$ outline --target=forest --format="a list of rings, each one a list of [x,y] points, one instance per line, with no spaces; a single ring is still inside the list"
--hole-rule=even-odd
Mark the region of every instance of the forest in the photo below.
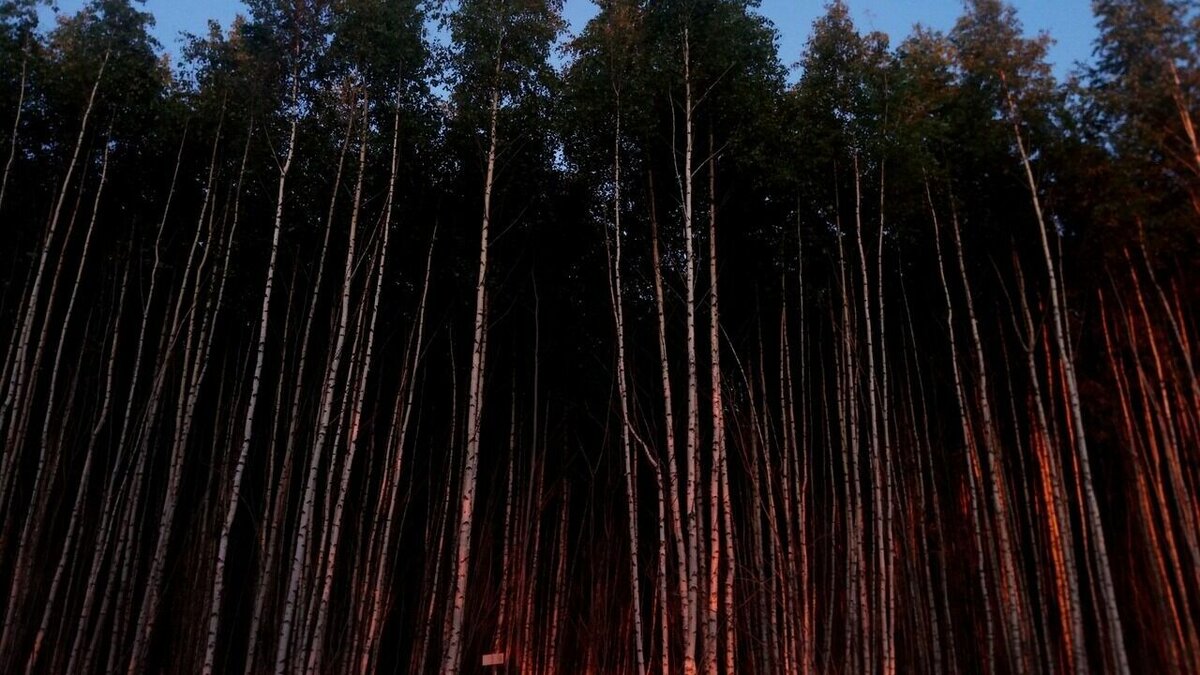
[[[596,16],[572,36],[557,0],[246,0],[243,16],[186,38],[177,56],[166,57],[142,0],[96,0],[39,26],[40,0],[0,0],[0,440],[0,671],[8,673],[940,673],[1200,673],[1200,80],[1200,1],[1093,0],[1094,58],[1056,77],[1046,57],[1052,35],[1030,35],[1005,0],[965,0],[954,27],[893,37],[856,28],[844,0],[828,2],[801,54],[779,53],[777,30],[751,0],[596,0]]]

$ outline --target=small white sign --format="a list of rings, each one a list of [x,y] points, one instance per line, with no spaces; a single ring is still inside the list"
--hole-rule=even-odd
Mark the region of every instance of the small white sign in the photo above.
[[[505,661],[505,654],[501,652],[483,655],[482,660],[482,666],[495,666],[504,665]]]

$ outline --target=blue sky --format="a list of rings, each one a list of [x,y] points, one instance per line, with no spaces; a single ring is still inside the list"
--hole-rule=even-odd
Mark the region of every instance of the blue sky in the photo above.
[[[1059,76],[1069,71],[1075,62],[1089,60],[1096,29],[1090,10],[1090,0],[1012,0],[1027,32],[1047,31],[1057,40],[1050,52],[1050,58]],[[918,22],[935,29],[948,30],[961,12],[961,0],[846,0],[860,31],[879,30],[889,34],[895,44],[909,33],[912,26]],[[204,32],[207,19],[212,18],[226,25],[243,6],[240,0],[146,0],[145,9],[155,15],[158,23],[155,34],[168,52],[177,51],[177,37],[181,31]],[[813,20],[823,13],[826,0],[762,0],[761,12],[773,21],[780,34],[780,57],[784,63],[790,65],[799,59]],[[574,30],[579,30],[594,13],[594,6],[590,0],[565,0],[565,15]],[[75,12],[86,0],[56,0],[61,12]],[[52,21],[46,10],[42,21],[47,25]]]

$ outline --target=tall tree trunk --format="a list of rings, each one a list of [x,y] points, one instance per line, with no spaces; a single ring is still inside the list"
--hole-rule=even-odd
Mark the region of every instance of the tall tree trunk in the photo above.
[[[883,499],[884,469],[881,459],[878,400],[878,379],[875,361],[874,321],[871,310],[872,292],[863,240],[864,240],[861,197],[861,176],[856,154],[853,164],[854,173],[856,238],[861,276],[861,287],[867,358],[867,410],[869,417],[869,448],[872,479],[872,536],[875,552],[875,588],[871,590],[877,604],[875,611],[881,613],[878,628],[882,646],[881,665],[885,675],[891,675],[895,665],[889,661],[889,628],[884,613],[883,583],[885,579],[886,553],[884,543]],[[868,656],[866,670],[874,672],[874,644],[866,647]],[[874,642],[875,636],[869,636],[869,641]]]
[[[1082,407],[1074,364],[1068,349],[1068,327],[1061,302],[1057,267],[1049,244],[1049,230],[1045,220],[1032,167],[1020,129],[1018,110],[1011,91],[1006,88],[1005,92],[1013,131],[1038,225],[1038,231],[1048,275],[1053,333],[1058,353],[1063,365],[1072,432],[1075,443],[1076,459],[1079,465],[1081,488],[1084,494],[1086,527],[1095,548],[1096,565],[1100,583],[1100,601],[1106,623],[1107,641],[1115,669],[1122,674],[1130,673],[1124,642],[1124,634],[1113,581],[1106,540],[1092,478],[1090,457],[1083,421]]]
[[[1023,272],[1019,259],[1014,256],[1014,268],[1016,272],[1026,355],[1026,364],[1033,396],[1035,435],[1034,445],[1039,464],[1038,473],[1050,508],[1047,514],[1051,539],[1051,554],[1056,566],[1056,573],[1061,589],[1059,611],[1062,623],[1068,669],[1079,675],[1089,672],[1075,550],[1074,528],[1069,512],[1060,453],[1047,420],[1041,377],[1037,363],[1037,345],[1039,333],[1029,308]]]
[[[666,487],[670,525],[670,535],[675,553],[676,566],[675,573],[678,585],[678,598],[680,605],[680,626],[689,626],[688,617],[692,607],[689,603],[688,590],[687,560],[683,519],[683,507],[680,501],[680,487],[679,464],[676,452],[675,422],[669,356],[666,335],[666,315],[656,202],[652,170],[648,175],[651,236],[651,252],[655,294],[655,309],[664,419],[664,458],[666,466]]]
[[[389,240],[389,228],[385,227],[376,252],[377,263],[374,271],[375,281],[366,329],[366,344],[358,365],[359,377],[354,390],[354,399],[349,428],[347,453],[343,463],[331,527],[330,544],[325,548],[324,575],[315,637],[307,668],[313,674],[320,666],[333,583],[333,577],[339,548],[343,517],[351,473],[359,444],[363,403],[373,357],[376,323],[385,274]],[[360,148],[358,172],[350,225],[351,231],[358,230],[363,196],[363,181],[367,160],[369,101],[363,100],[364,121]],[[364,287],[362,305],[366,303],[371,284],[369,278]],[[364,306],[359,312],[368,310]]]
[[[15,157],[18,142],[21,120],[24,109],[27,81],[27,74],[29,55],[28,49],[25,49],[22,60],[20,84],[16,111],[10,141],[10,152],[5,164],[3,177],[0,181],[0,212],[3,208],[4,198]]]
[[[969,328],[976,359],[977,397],[981,420],[994,513],[1003,595],[1006,600],[1003,604],[1010,667],[1023,671],[1028,669],[1024,618],[1028,614],[1017,576],[1013,537],[1010,533],[1009,498],[1005,468],[1001,459],[995,419],[993,415],[986,363],[972,292],[965,266],[962,241],[957,212],[951,196],[951,223],[958,269],[963,287]]]
[[[10,369],[10,379],[5,385],[4,403],[0,408],[0,434],[5,434],[7,439],[4,456],[0,463],[0,507],[7,506],[11,497],[9,484],[15,473],[15,464],[21,450],[16,429],[23,423],[19,405],[23,400],[28,377],[37,373],[26,373],[25,363],[32,331],[41,301],[41,286],[45,270],[72,179],[78,164],[80,152],[86,136],[89,122],[108,61],[110,52],[106,52],[94,82],[83,114],[79,133],[48,224],[18,335],[17,347],[13,365]],[[11,409],[12,418],[6,417]]]
[[[492,197],[496,168],[500,96],[499,81],[503,43],[497,45],[495,79],[492,90],[488,126],[488,145],[483,192],[483,202],[472,350],[472,357],[468,388],[468,403],[465,423],[466,435],[466,453],[464,458],[457,538],[453,603],[449,636],[442,662],[442,672],[458,672],[461,665],[466,595],[470,569],[471,537],[475,509],[485,374],[486,341],[488,322],[488,297],[487,290]]]
[[[646,663],[641,603],[636,472],[637,458],[632,445],[632,422],[630,418],[629,397],[625,360],[625,329],[623,305],[623,288],[621,272],[622,258],[622,228],[621,217],[622,205],[620,149],[621,143],[621,103],[619,87],[614,84],[616,121],[613,144],[612,178],[613,184],[613,227],[612,246],[608,246],[609,288],[617,348],[617,378],[621,423],[621,437],[624,465],[630,558],[631,607],[633,623],[637,672],[641,675],[646,674]]]
[[[713,134],[710,128],[708,138],[710,155],[708,159],[709,186],[709,240],[711,409],[713,429],[713,453],[709,495],[710,545],[708,617],[711,635],[707,653],[713,655],[710,672],[716,670],[718,652],[723,652],[726,673],[731,673],[735,656],[732,571],[734,563],[732,527],[732,510],[726,453],[726,433],[724,415],[723,386],[720,353],[720,324],[716,226],[716,169],[717,157]],[[716,632],[721,611],[725,614],[725,629],[718,644]],[[723,564],[726,574],[723,578],[720,573]]]
[[[683,58],[685,95],[684,102],[685,134],[684,172],[679,178],[683,202],[683,232],[685,252],[685,269],[686,337],[688,388],[687,393],[687,420],[685,470],[685,505],[687,517],[687,574],[688,582],[687,603],[690,610],[685,617],[684,652],[684,671],[686,675],[697,673],[697,649],[703,647],[699,642],[699,594],[700,590],[699,547],[700,530],[699,495],[700,480],[698,455],[699,433],[698,381],[697,368],[695,275],[696,267],[694,245],[693,200],[694,107],[690,69],[690,44],[688,27],[684,27]]]
[[[973,435],[966,395],[959,361],[954,319],[953,303],[949,284],[946,275],[946,267],[941,248],[941,234],[936,211],[929,186],[927,181],[925,187],[933,230],[939,272],[945,296],[947,333],[950,346],[950,356],[954,378],[954,387],[959,410],[960,424],[966,451],[968,486],[973,539],[975,544],[977,575],[983,600],[985,619],[986,658],[989,672],[996,672],[994,648],[995,638],[991,595],[986,572],[989,547],[985,548],[985,518],[980,495],[982,474]]]

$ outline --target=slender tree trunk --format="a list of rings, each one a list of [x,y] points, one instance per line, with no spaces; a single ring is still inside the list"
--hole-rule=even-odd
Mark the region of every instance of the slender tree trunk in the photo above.
[[[680,179],[683,203],[683,230],[685,253],[684,268],[686,315],[686,336],[688,387],[687,394],[687,422],[685,468],[685,505],[687,517],[687,603],[689,610],[685,617],[686,621],[684,640],[684,671],[686,675],[697,673],[697,649],[707,647],[699,644],[699,594],[700,590],[699,547],[700,530],[699,493],[700,484],[698,450],[700,431],[699,426],[698,381],[697,367],[695,273],[696,267],[694,246],[693,199],[694,106],[690,73],[690,45],[688,28],[684,27],[683,59],[685,95],[684,102],[685,134],[684,170]]]
[[[883,502],[884,470],[881,457],[878,400],[878,381],[875,358],[874,321],[871,310],[871,287],[863,241],[864,237],[861,210],[861,181],[857,155],[854,160],[855,214],[856,236],[861,275],[862,298],[867,356],[867,410],[870,418],[869,423],[870,442],[869,447],[872,478],[872,513],[873,530],[872,535],[875,552],[876,588],[872,589],[877,605],[875,610],[881,613],[878,629],[882,644],[881,665],[885,675],[891,675],[895,666],[889,659],[889,628],[884,613],[883,582],[885,577],[886,559],[883,513]],[[868,646],[867,671],[874,672],[874,644]]]
[[[240,499],[241,486],[250,447],[265,359],[267,335],[282,216],[281,209],[283,184],[292,160],[295,137],[295,123],[293,123],[287,158],[281,171],[280,192],[265,285],[261,305],[255,362],[246,417],[242,431],[240,447],[228,493],[228,505],[222,523],[218,540],[209,610],[207,633],[202,673],[210,675],[214,669],[224,584],[224,573],[230,535]]]
[[[393,421],[394,443],[389,444],[393,454],[385,480],[390,487],[390,499],[386,500],[387,508],[376,568],[370,607],[359,664],[359,671],[365,673],[370,671],[371,662],[377,658],[378,643],[382,629],[383,595],[390,574],[392,529],[396,519],[399,484],[416,386],[415,379],[423,342],[424,321],[436,231],[436,227],[429,247],[415,326],[409,336],[407,351],[409,355],[401,378],[399,403],[402,411]],[[385,233],[391,230],[396,182],[398,176],[401,98],[398,92],[393,117],[393,134],[389,178],[383,213],[383,226]]]
[[[61,215],[86,135],[90,118],[94,108],[96,96],[103,78],[109,56],[106,52],[94,81],[82,119],[80,129],[44,238],[21,326],[13,365],[10,369],[10,380],[6,386],[3,406],[0,406],[0,434],[7,434],[4,458],[0,463],[0,505],[7,505],[10,499],[9,484],[15,472],[15,465],[21,449],[13,432],[21,423],[19,416],[19,404],[23,399],[27,376],[34,376],[36,372],[27,374],[25,369],[26,355],[40,302],[42,281]],[[10,410],[14,413],[12,418],[6,418]]]
[[[716,168],[717,156],[711,128],[708,137],[710,153],[708,160],[709,176],[709,221],[710,331],[711,409],[713,424],[713,454],[709,501],[710,535],[709,601],[710,643],[707,653],[713,654],[710,671],[715,671],[718,651],[717,628],[720,611],[725,611],[725,625],[720,644],[724,654],[723,664],[727,673],[731,673],[735,654],[733,602],[732,571],[734,564],[732,528],[732,506],[729,492],[720,347],[720,325],[716,227]],[[722,580],[720,573],[722,563],[725,567],[726,575]]]
[[[941,234],[934,204],[929,187],[926,181],[926,194],[932,222],[939,269],[946,300],[947,332],[950,345],[950,356],[953,369],[956,398],[959,408],[960,424],[967,457],[967,472],[973,535],[977,557],[977,574],[984,606],[986,638],[986,655],[989,672],[996,672],[994,649],[995,638],[991,595],[987,580],[986,563],[989,558],[984,542],[985,517],[979,500],[981,474],[977,455],[958,355],[957,341],[955,337],[953,304],[941,248]]]
[[[498,44],[496,59],[496,77],[491,94],[486,169],[483,190],[483,206],[474,320],[474,328],[466,423],[466,454],[464,460],[460,502],[455,567],[455,579],[450,631],[442,662],[442,672],[459,672],[462,656],[463,628],[470,563],[471,537],[475,507],[479,458],[485,368],[488,295],[487,290],[492,196],[496,167],[498,140],[498,123],[500,99],[499,78],[503,46]]]
[[[281,675],[286,666],[298,601],[301,565],[307,553],[307,546],[311,525],[316,475],[326,442],[335,398],[334,391],[344,344],[349,310],[350,277],[355,261],[356,232],[352,228],[348,234],[349,241],[341,294],[341,301],[336,335],[325,377],[319,418],[317,422],[317,433],[309,460],[309,468],[290,567],[288,587],[279,630],[274,669],[276,675]],[[275,224],[275,237],[277,238],[282,218],[287,176],[295,153],[295,138],[299,119],[292,118],[287,158],[281,169],[276,205]],[[293,89],[293,100],[297,100],[298,82]]]
[[[1058,352],[1063,364],[1076,456],[1079,465],[1081,488],[1085,497],[1085,512],[1086,528],[1095,547],[1096,565],[1100,580],[1100,599],[1106,624],[1108,646],[1111,650],[1114,666],[1122,675],[1130,672],[1124,644],[1124,636],[1109,559],[1106,540],[1092,478],[1090,458],[1083,421],[1082,408],[1074,366],[1068,348],[1068,328],[1061,303],[1057,268],[1050,248],[1048,227],[1045,220],[1030,160],[1020,131],[1018,110],[1011,92],[1006,89],[1007,101],[1015,138],[1037,220],[1044,261],[1047,267],[1053,332]]]
[[[53,482],[62,453],[61,445],[50,448],[50,431],[55,415],[56,393],[61,362],[75,305],[88,258],[101,199],[107,179],[109,149],[106,143],[102,166],[91,215],[85,234],[75,276],[55,347],[38,446],[38,463],[31,487],[31,501],[22,524],[17,544],[14,571],[9,593],[0,652],[7,653],[13,648],[14,633],[17,629],[14,621],[30,590],[27,577],[37,551],[37,547],[49,502],[40,495],[52,492]],[[37,353],[43,351],[40,343],[45,340],[50,323],[53,302],[47,309]],[[51,292],[53,296],[59,274],[57,269]],[[69,241],[74,223],[74,215],[66,236]],[[35,391],[30,390],[28,405],[31,405]],[[33,377],[37,375],[37,357]],[[68,416],[71,411],[65,410],[61,413]],[[60,256],[59,267],[64,262]]]
[[[1080,675],[1089,671],[1075,551],[1073,527],[1069,512],[1060,455],[1046,418],[1046,411],[1037,359],[1036,345],[1039,334],[1029,308],[1022,266],[1014,255],[1014,264],[1018,285],[1018,296],[1022,312],[1027,367],[1033,396],[1035,435],[1034,445],[1039,462],[1039,478],[1050,507],[1047,514],[1051,538],[1051,553],[1062,588],[1059,611],[1062,623],[1068,669]]]
[[[619,87],[614,84],[616,121],[613,144],[612,180],[613,184],[613,231],[612,246],[608,246],[609,288],[617,348],[617,377],[619,402],[621,417],[621,438],[623,454],[630,553],[631,608],[633,621],[637,672],[641,675],[647,673],[641,603],[636,475],[637,458],[632,445],[632,422],[630,418],[628,385],[626,372],[625,333],[621,268],[622,262],[622,228],[621,217],[622,205],[620,149],[621,143],[621,103]]]
[[[122,279],[111,331],[111,346],[105,369],[104,390],[98,415],[89,435],[84,455],[84,459],[64,543],[57,564],[38,630],[26,662],[26,673],[34,672],[49,625],[50,620],[67,567],[68,561],[74,561],[73,548],[92,469],[95,459],[95,451],[100,432],[106,424],[111,410],[112,390],[120,331],[120,317],[123,310],[130,266],[126,265]],[[108,154],[106,150],[100,183],[93,212],[93,225],[106,175]]]
[[[257,584],[250,628],[245,667],[245,675],[253,672],[260,636],[260,628],[267,594],[272,588],[277,568],[276,559],[284,542],[280,541],[286,516],[288,495],[291,487],[294,464],[294,453],[297,446],[303,396],[308,390],[306,383],[307,366],[309,362],[309,344],[325,272],[330,238],[332,233],[347,151],[349,147],[356,116],[352,108],[348,115],[337,168],[330,193],[330,200],[320,252],[318,256],[317,269],[302,330],[293,382],[293,387],[279,478],[268,484],[266,507],[269,513],[264,534],[266,550]],[[276,444],[272,438],[269,459],[273,468]]]
[[[670,519],[670,531],[676,557],[676,574],[680,607],[680,625],[687,627],[690,608],[688,593],[687,560],[685,546],[685,532],[683,522],[683,508],[680,501],[680,486],[679,463],[676,454],[675,422],[669,356],[666,337],[666,314],[656,204],[656,196],[652,171],[649,175],[649,197],[651,236],[651,251],[655,293],[655,309],[664,413],[664,452],[667,482],[666,486]]]
[[[359,445],[359,435],[362,425],[362,408],[372,361],[375,337],[375,328],[385,274],[389,239],[389,228],[385,227],[376,253],[375,288],[372,298],[366,330],[366,346],[359,364],[360,375],[356,386],[348,440],[348,450],[344,461],[333,514],[329,546],[323,548],[326,552],[324,572],[323,590],[320,602],[316,635],[308,665],[308,671],[313,674],[320,665],[332,589],[335,566],[339,549],[341,529],[350,478]],[[363,178],[366,166],[367,154],[369,101],[363,101],[364,124],[359,157],[359,170],[350,225],[352,231],[358,229],[363,193]],[[364,290],[364,306],[370,286],[368,282]]]
[[[987,464],[997,531],[1003,596],[1007,601],[1003,602],[1010,667],[1020,670],[1028,670],[1023,616],[1027,615],[1023,594],[1019,590],[1013,540],[1010,531],[1007,482],[998,446],[996,422],[993,415],[986,363],[972,293],[965,266],[960,229],[956,210],[951,199],[951,223],[958,269],[963,287],[969,327],[976,358],[977,398],[982,419],[984,446],[987,456]]]
[[[24,111],[24,103],[26,91],[29,54],[28,50],[25,50],[22,60],[19,90],[16,113],[14,118],[13,127],[10,139],[10,152],[5,164],[4,176],[0,181],[0,211],[2,211],[6,191],[15,157],[19,135],[21,118]]]

